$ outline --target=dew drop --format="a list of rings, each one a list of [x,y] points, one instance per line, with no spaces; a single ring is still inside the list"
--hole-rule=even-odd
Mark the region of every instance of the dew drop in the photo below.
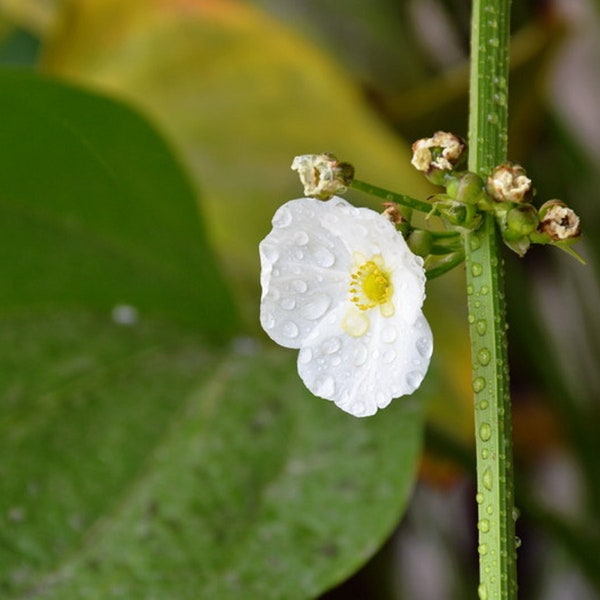
[[[500,43],[499,39],[495,37],[491,38],[490,38],[488,42],[490,46],[495,48],[499,47]]]
[[[316,395],[327,398],[332,396],[335,392],[336,387],[334,379],[330,376],[326,376],[321,379],[316,381],[315,390]]]
[[[486,287],[485,285],[481,287],[479,293],[481,294],[479,295],[484,295],[484,296],[488,294],[489,293],[489,289],[487,285]]]
[[[397,356],[395,351],[391,349],[387,349],[383,354],[382,359],[385,364],[390,364],[395,360],[396,356]]]
[[[414,390],[414,389],[418,388],[421,383],[423,379],[423,374],[418,371],[410,371],[406,377],[406,381],[410,388]]]
[[[419,354],[424,358],[428,358],[431,356],[433,348],[432,341],[430,337],[420,337],[416,344],[416,347]]]
[[[484,378],[479,376],[479,377],[474,378],[472,384],[474,392],[478,393],[482,391],[485,388],[486,382]]]
[[[363,365],[366,361],[368,357],[368,352],[367,348],[364,344],[360,343],[354,350],[353,355],[353,362],[355,367],[359,367]]]
[[[275,214],[272,220],[273,226],[277,228],[282,228],[286,227],[290,225],[292,221],[292,216],[291,212],[288,208],[284,206],[279,209]]]
[[[334,254],[325,248],[320,246],[315,252],[314,257],[317,264],[322,267],[327,268],[331,267],[335,262],[335,258]]]
[[[487,460],[489,457],[489,451],[487,448],[483,448],[485,449],[482,449],[481,454],[482,459]]]
[[[487,468],[484,472],[482,476],[482,481],[484,488],[488,490],[489,491],[491,491],[493,486],[493,477],[492,472],[490,468]]]
[[[491,437],[492,429],[491,431],[491,426],[487,423],[482,423],[479,430],[479,436],[481,440],[485,442],[488,441]]]
[[[266,329],[271,329],[274,327],[275,323],[275,319],[272,313],[266,313],[264,316],[263,320],[263,324]]]
[[[474,277],[477,277],[481,275],[483,271],[483,266],[479,263],[473,263],[471,267],[471,272]]]
[[[476,250],[480,248],[481,244],[480,237],[476,235],[472,235],[469,241],[469,245],[471,249],[472,250]]]
[[[477,526],[480,531],[484,533],[490,532],[489,531],[490,527],[490,523],[488,519],[482,519],[478,522]]]
[[[397,331],[395,327],[393,326],[387,326],[383,329],[382,334],[382,340],[386,343],[391,343],[395,341],[397,337]]]
[[[267,262],[273,263],[280,257],[279,251],[276,246],[267,244],[263,244],[260,248],[262,256]],[[274,270],[273,274],[277,275]]]
[[[490,351],[486,348],[484,348],[479,350],[477,354],[478,362],[483,366],[485,366],[489,364],[491,360],[491,355]]]
[[[293,241],[298,245],[303,246],[307,244],[309,240],[309,236],[308,235],[305,231],[299,230],[294,234]]]
[[[480,320],[477,321],[476,326],[476,330],[478,334],[484,336],[487,330],[487,325],[486,321],[480,319]]]
[[[282,329],[283,335],[291,339],[296,338],[299,333],[299,329],[297,325],[292,321],[286,321],[283,325]]]
[[[467,293],[467,295],[472,295],[474,293],[474,289],[473,285],[469,284],[466,289]]]
[[[480,492],[478,492],[475,497],[477,504],[482,504],[484,500],[484,497],[482,493]]]
[[[486,584],[481,583],[478,587],[478,596],[479,600],[488,600],[488,596],[487,589],[485,585]]]
[[[482,556],[486,555],[488,551],[488,548],[487,544],[482,544],[478,546],[478,553]]]
[[[321,352],[324,354],[332,354],[336,352],[341,348],[341,343],[338,337],[333,337],[324,341],[321,347]]]
[[[494,507],[491,504],[486,507],[486,512],[488,515],[492,515],[494,511]]]
[[[305,281],[298,279],[296,279],[292,281],[291,286],[295,292],[299,293],[303,293],[307,291],[308,287],[307,283]]]
[[[289,297],[285,297],[280,303],[282,308],[286,310],[292,310],[296,307],[296,303],[295,299]]]
[[[522,544],[522,540],[517,536],[515,536],[515,549],[516,549],[520,548]]]
[[[309,363],[312,359],[313,358],[313,354],[311,349],[305,347],[300,350],[298,357],[298,362],[301,364],[305,364]]]
[[[304,250],[303,250],[300,248],[295,248],[293,251],[294,258],[297,260],[301,260],[303,259],[305,255]]]
[[[488,408],[489,404],[487,400],[482,400],[479,404],[479,409],[484,410],[485,410]]]
[[[487,122],[493,125],[494,125],[498,124],[499,120],[498,115],[495,113],[491,113],[487,115]]]
[[[329,296],[324,294],[317,294],[319,295],[312,296],[309,301],[301,306],[300,311],[300,315],[307,320],[316,320],[321,318],[325,313],[331,304],[331,300]]]
[[[475,321],[475,316],[473,314],[469,314],[467,318],[469,323],[469,324],[473,324]]]

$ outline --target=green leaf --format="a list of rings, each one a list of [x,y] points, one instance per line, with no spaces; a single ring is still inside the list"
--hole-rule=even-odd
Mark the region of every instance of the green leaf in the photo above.
[[[0,300],[0,312],[28,307],[94,307],[108,311],[120,303],[135,306],[140,312],[161,315],[197,328],[218,339],[234,332],[237,321],[231,300],[203,232],[195,202],[195,192],[166,144],[144,119],[124,105],[23,71],[0,71],[0,112],[4,116],[0,124],[0,247],[4,258],[0,273],[5,284]]]
[[[128,328],[96,314],[71,312],[24,315],[4,321],[1,342],[15,351],[0,355],[0,372],[7,374],[0,426],[0,477],[4,485],[0,501],[0,591],[3,598],[105,599],[110,598],[242,598],[281,599],[310,598],[344,578],[372,555],[398,519],[410,490],[420,446],[421,406],[414,398],[395,401],[387,410],[370,419],[355,419],[307,393],[298,379],[291,352],[265,353],[247,339],[245,355],[232,351],[222,357],[212,356],[189,334],[172,327],[143,320]]]

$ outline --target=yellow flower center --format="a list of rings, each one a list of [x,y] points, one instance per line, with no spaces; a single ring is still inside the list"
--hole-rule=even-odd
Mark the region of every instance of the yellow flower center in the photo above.
[[[390,312],[383,310],[385,305],[389,305],[393,294],[393,288],[389,275],[383,268],[383,262],[381,256],[377,255],[370,260],[364,262],[351,274],[350,285],[350,297],[352,302],[362,311],[368,310],[378,305],[382,305],[382,312]]]

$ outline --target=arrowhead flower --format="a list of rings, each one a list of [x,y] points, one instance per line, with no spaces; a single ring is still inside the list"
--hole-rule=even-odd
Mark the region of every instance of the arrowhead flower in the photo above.
[[[300,376],[312,394],[332,401],[343,410],[356,416],[367,416],[388,405],[393,398],[412,393],[421,383],[427,370],[432,352],[432,333],[421,310],[425,295],[425,276],[421,258],[413,254],[400,234],[387,218],[369,209],[354,207],[340,197],[326,201],[304,198],[290,201],[279,208],[273,218],[273,229],[260,244],[262,298],[260,314],[261,324],[269,336],[281,346],[299,349],[298,366]]]

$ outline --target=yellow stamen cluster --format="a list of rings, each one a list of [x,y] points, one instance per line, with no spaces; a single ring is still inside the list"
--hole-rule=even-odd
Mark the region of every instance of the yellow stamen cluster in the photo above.
[[[364,311],[372,308],[378,305],[383,305],[389,302],[392,296],[393,290],[389,275],[384,271],[378,263],[382,263],[381,257],[373,257],[373,259],[367,261],[360,265],[356,271],[351,274],[350,287],[350,296],[351,300],[360,310]]]

